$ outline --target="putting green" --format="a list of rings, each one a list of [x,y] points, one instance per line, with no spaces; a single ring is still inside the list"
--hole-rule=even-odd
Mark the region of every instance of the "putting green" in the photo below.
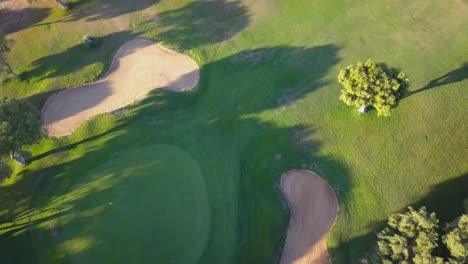
[[[158,145],[136,150],[123,152],[79,179],[77,183],[72,184],[61,202],[63,216],[50,225],[50,237],[55,232],[58,248],[73,263],[197,263],[205,247],[210,229],[210,213],[205,183],[197,162],[186,152],[176,147],[165,145]]]

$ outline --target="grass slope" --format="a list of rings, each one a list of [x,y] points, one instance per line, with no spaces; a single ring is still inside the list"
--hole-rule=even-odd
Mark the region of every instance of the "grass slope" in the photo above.
[[[19,263],[31,263],[35,256],[47,263],[67,261],[98,248],[90,242],[97,238],[82,236],[89,245],[77,254],[60,255],[50,234],[49,223],[64,217],[61,213],[47,209],[57,200],[67,196],[67,188],[92,176],[104,175],[98,168],[111,161],[113,153],[126,155],[155,144],[167,144],[184,150],[197,160],[206,185],[211,224],[206,246],[199,263],[270,263],[278,261],[288,221],[288,213],[277,186],[278,177],[284,171],[295,168],[309,168],[324,176],[331,184],[339,186],[340,212],[337,223],[327,242],[334,263],[356,263],[359,258],[375,258],[375,233],[389,215],[410,205],[426,205],[437,213],[443,221],[449,221],[461,213],[463,199],[468,188],[468,150],[466,97],[468,53],[465,48],[468,36],[460,33],[468,22],[465,14],[468,7],[461,1],[391,2],[347,1],[242,1],[161,1],[156,5],[157,17],[142,11],[129,11],[122,2],[112,14],[124,13],[126,17],[112,16],[93,20],[81,19],[52,25],[49,35],[37,33],[45,26],[32,27],[11,35],[17,44],[9,56],[15,61],[14,66],[28,78],[6,82],[0,88],[3,94],[20,97],[34,94],[30,99],[40,104],[47,91],[73,86],[101,75],[118,45],[129,38],[142,36],[160,41],[195,58],[201,66],[201,79],[198,89],[187,94],[158,91],[139,104],[132,106],[124,116],[103,115],[86,124],[70,137],[57,140],[45,139],[30,149],[34,160],[24,168],[17,168],[14,175],[5,181],[1,191],[2,219],[0,248]],[[410,77],[412,95],[404,98],[390,119],[376,118],[375,113],[361,117],[337,100],[339,92],[336,77],[340,68],[369,57],[402,68]],[[102,24],[103,45],[94,51],[83,49],[77,44],[86,32],[99,29]],[[110,19],[128,21],[129,28],[120,31]],[[28,51],[20,46],[32,39],[39,43]],[[27,219],[31,212],[38,212],[28,233]],[[36,244],[50,247],[53,253],[42,255]],[[64,46],[47,45],[53,38]],[[75,58],[72,64],[62,58]],[[54,13],[44,21],[53,20]]]
[[[115,152],[108,161],[98,166],[89,173],[85,173],[69,181],[57,180],[57,186],[44,198],[57,197],[49,202],[45,209],[61,215],[47,224],[59,230],[60,237],[51,239],[63,242],[53,254],[68,254],[73,263],[90,263],[111,261],[115,263],[149,263],[156,259],[165,263],[194,263],[198,261],[204,249],[208,237],[210,221],[208,200],[204,179],[196,161],[187,153],[173,146],[157,145],[123,152]],[[37,251],[39,254],[50,253],[50,236],[36,236]],[[40,242],[44,238],[46,242]]]

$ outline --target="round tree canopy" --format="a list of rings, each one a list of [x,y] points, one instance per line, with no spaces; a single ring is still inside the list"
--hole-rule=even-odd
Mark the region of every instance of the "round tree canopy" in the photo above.
[[[376,109],[379,116],[389,116],[392,108],[396,107],[398,99],[401,97],[402,92],[408,85],[408,79],[405,74],[394,69],[389,69],[385,64],[377,64],[370,59],[364,63],[359,62],[355,65],[348,66],[347,68],[340,71],[338,78],[339,83],[343,86],[339,99],[349,106],[353,106],[360,108],[372,106]]]

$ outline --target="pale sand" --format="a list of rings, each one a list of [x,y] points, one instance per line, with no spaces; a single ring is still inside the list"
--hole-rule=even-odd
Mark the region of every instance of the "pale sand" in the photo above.
[[[301,170],[294,170],[286,173],[281,176],[281,188],[290,209],[291,217],[288,229],[286,242],[281,259],[281,264],[303,264],[316,263],[320,264],[331,263],[329,256],[326,249],[326,237],[335,222],[338,210],[338,204],[336,196],[329,184],[319,176],[311,171]]]
[[[114,111],[123,107],[135,101],[145,98],[150,91],[161,88],[179,92],[190,90],[199,82],[199,67],[190,57],[172,51],[150,41],[138,39],[130,41],[123,45],[118,51],[106,76],[96,82],[78,87],[61,91],[51,96],[44,105],[42,111],[42,125],[48,136],[57,137],[69,135],[84,122],[97,115]]]

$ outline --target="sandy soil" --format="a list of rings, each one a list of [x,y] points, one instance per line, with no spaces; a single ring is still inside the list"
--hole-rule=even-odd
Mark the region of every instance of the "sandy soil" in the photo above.
[[[280,264],[303,264],[316,263],[320,264],[331,263],[326,248],[326,236],[334,223],[338,212],[338,203],[335,193],[325,180],[316,174],[310,171],[300,170],[294,170],[286,173],[281,176],[281,189],[288,203],[291,213],[291,217],[287,234],[286,244],[283,250]]]
[[[24,8],[28,6],[28,5],[27,1],[9,0],[0,0],[0,9],[11,9],[15,10]]]
[[[199,79],[199,69],[197,64],[188,57],[165,48],[148,40],[133,40],[123,45],[117,53],[107,75],[98,81],[80,87],[64,90],[51,96],[46,102],[42,110],[42,125],[48,136],[56,137],[68,135],[86,121],[99,114],[111,112],[121,108],[137,100],[141,100],[152,90],[161,88],[179,92],[192,89],[197,83]]]

